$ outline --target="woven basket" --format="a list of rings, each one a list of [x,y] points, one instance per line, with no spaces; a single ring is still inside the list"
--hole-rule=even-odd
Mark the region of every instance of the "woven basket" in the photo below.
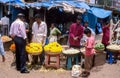
[[[77,52],[79,53],[70,54],[62,53],[66,56],[73,56],[79,54],[81,52]]]
[[[28,54],[33,55],[40,55],[42,52],[31,53],[27,52]]]
[[[120,49],[114,49],[108,48],[109,45],[106,47],[108,51],[115,52],[120,52]]]
[[[116,50],[107,48],[108,51],[115,52],[120,52],[120,50]]]
[[[62,53],[61,52],[53,53],[55,52],[50,52],[46,51],[45,54],[53,55],[57,55]]]
[[[9,48],[13,42],[11,41],[7,42],[4,42],[3,44],[5,51],[9,51]]]
[[[104,52],[104,49],[98,50],[95,49],[96,54],[97,53],[101,53]]]

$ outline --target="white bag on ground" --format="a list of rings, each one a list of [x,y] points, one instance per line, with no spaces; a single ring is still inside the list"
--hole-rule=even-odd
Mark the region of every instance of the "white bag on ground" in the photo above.
[[[73,65],[71,75],[72,73],[72,77],[80,77],[78,76],[82,73],[82,69],[80,65]]]

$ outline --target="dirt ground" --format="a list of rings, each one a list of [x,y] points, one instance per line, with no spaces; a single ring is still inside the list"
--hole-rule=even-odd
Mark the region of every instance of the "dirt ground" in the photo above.
[[[11,64],[13,61],[13,56],[12,52],[8,51],[6,53],[6,62],[2,63],[0,59],[0,78],[72,78],[71,75],[71,71],[66,70],[58,71],[54,70],[48,71],[43,71],[45,72],[38,70],[40,69],[36,70],[30,70],[30,73],[28,74],[21,74],[20,72],[16,71],[14,66],[11,66]],[[87,78],[120,78],[120,62],[118,59],[117,64],[109,64],[105,63],[105,64],[101,66],[95,67],[91,70],[91,73],[89,77]],[[100,40],[100,36],[98,36],[99,38]]]
[[[43,71],[45,72],[38,70],[40,69],[36,70],[31,70],[29,74],[21,74],[20,72],[16,71],[14,66],[12,67],[11,68],[11,64],[13,60],[13,56],[11,52],[7,52],[6,57],[6,62],[4,63],[0,62],[0,78],[72,78],[71,75],[71,71],[64,70],[60,71],[58,71],[58,72],[54,70],[48,71]],[[87,78],[120,78],[120,61],[118,61],[117,64],[107,64],[107,63],[101,66],[95,67],[91,70],[91,73],[89,77]]]

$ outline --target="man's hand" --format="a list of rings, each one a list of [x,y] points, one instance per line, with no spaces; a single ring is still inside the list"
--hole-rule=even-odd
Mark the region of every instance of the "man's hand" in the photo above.
[[[13,34],[10,36],[13,38],[16,36]]]
[[[78,38],[79,37],[74,37],[75,42]]]

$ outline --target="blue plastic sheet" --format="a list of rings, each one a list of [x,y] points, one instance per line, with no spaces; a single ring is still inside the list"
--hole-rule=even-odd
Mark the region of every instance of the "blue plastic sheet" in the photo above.
[[[0,0],[0,3],[6,3],[16,1],[14,0]]]
[[[87,4],[83,2],[73,1],[64,1],[60,0],[62,1],[59,0],[58,1],[54,1],[60,4],[64,2],[64,3],[68,3],[67,4],[72,6],[78,8],[90,9],[90,8]]]
[[[112,11],[106,10],[100,8],[92,7],[88,12],[94,15],[99,18],[105,18],[111,15]]]
[[[97,17],[90,13],[87,12],[83,14],[83,22],[84,22],[88,21],[89,25],[90,28],[95,32],[96,29]]]

